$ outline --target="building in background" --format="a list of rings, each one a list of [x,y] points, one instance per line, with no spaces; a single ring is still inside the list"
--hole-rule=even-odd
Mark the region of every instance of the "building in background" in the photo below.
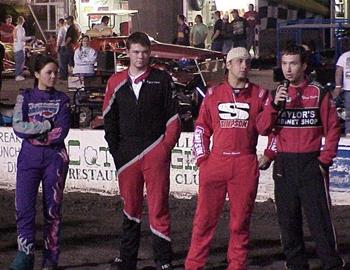
[[[129,9],[129,5],[128,1],[118,0],[79,0],[75,2],[75,6],[77,17],[77,21],[81,27],[83,32],[89,29],[87,13],[108,12],[114,12],[118,10],[125,10]],[[126,16],[116,16],[115,21],[115,26],[113,30],[116,34],[120,34],[121,32],[122,23],[127,22],[131,29],[131,20],[129,16],[125,15]],[[101,22],[102,16],[95,15],[95,16],[91,18],[90,24],[97,24]]]
[[[177,27],[176,19],[178,14],[186,15],[189,25],[194,24],[194,19],[197,14],[202,15],[204,23],[212,30],[214,22],[213,16],[214,10],[220,10],[224,14],[230,15],[230,11],[234,8],[239,10],[243,14],[247,9],[249,4],[254,4],[256,9],[259,13],[261,21],[256,37],[261,57],[269,57],[275,55],[276,41],[276,27],[278,23],[290,20],[313,18],[349,18],[350,10],[350,0],[269,0],[237,0],[233,1],[221,0],[124,0],[0,0],[0,3],[8,8],[1,11],[0,18],[10,9],[15,21],[17,14],[24,15],[27,22],[26,33],[32,33],[34,28],[39,38],[41,31],[36,30],[40,28],[47,37],[56,33],[56,26],[58,19],[74,14],[84,33],[89,28],[87,14],[97,12],[112,12],[122,9],[139,10],[137,17],[121,16],[116,17],[114,32],[120,34],[123,28],[134,31],[144,31],[157,40],[170,43],[174,39]],[[92,17],[91,23],[100,23],[101,16]],[[207,44],[209,44],[211,35],[209,31]]]

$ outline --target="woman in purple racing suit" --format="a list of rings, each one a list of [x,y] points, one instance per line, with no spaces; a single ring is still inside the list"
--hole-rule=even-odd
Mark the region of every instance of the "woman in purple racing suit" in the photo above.
[[[36,78],[33,88],[22,91],[17,98],[13,118],[13,129],[17,136],[23,139],[21,150],[18,157],[17,164],[16,195],[16,215],[18,251],[9,268],[15,270],[32,270],[34,265],[36,199],[40,182],[42,186],[44,225],[43,230],[44,244],[42,270],[50,270],[57,269],[59,253],[59,237],[61,225],[61,209],[63,194],[69,161],[64,142],[70,127],[70,121],[69,98],[63,93],[54,88],[57,78],[58,65],[53,58],[43,55],[38,55],[35,61],[34,69]]]

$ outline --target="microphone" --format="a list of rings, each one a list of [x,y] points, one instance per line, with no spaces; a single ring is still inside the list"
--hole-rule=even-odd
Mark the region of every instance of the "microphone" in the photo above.
[[[288,88],[290,83],[290,81],[286,79],[285,78],[282,82],[282,86],[287,89],[287,93],[288,92]],[[284,109],[286,105],[286,98],[284,101],[280,101],[279,103],[279,107],[282,109]]]
[[[284,85],[282,86],[288,89],[290,82],[289,80],[285,79],[284,79],[282,83]]]

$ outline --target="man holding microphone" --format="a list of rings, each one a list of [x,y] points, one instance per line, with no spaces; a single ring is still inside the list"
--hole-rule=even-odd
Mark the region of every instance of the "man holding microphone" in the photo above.
[[[316,244],[317,254],[322,262],[324,270],[337,269],[347,269],[344,262],[337,252],[336,237],[330,213],[329,170],[337,151],[338,142],[340,138],[340,127],[336,112],[335,105],[329,93],[317,82],[310,82],[306,79],[305,72],[307,65],[307,56],[303,47],[293,45],[282,51],[281,65],[283,73],[289,84],[278,86],[267,101],[263,112],[258,116],[257,127],[260,134],[265,135],[270,134],[273,130],[277,143],[277,154],[274,165],[273,176],[275,183],[275,198],[279,223],[281,231],[283,249],[286,257],[286,264],[289,270],[300,270],[309,269],[305,251],[305,245],[303,239],[303,231],[302,208],[306,217],[312,237]],[[321,145],[322,137],[326,138],[321,151]]]

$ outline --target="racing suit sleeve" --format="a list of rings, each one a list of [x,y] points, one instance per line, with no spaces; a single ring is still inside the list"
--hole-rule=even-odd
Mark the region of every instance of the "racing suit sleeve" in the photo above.
[[[270,93],[269,95],[265,102],[263,110],[258,115],[256,121],[256,126],[259,134],[262,135],[269,135],[274,127],[278,115],[278,111],[277,109],[273,104],[273,97]]]
[[[70,104],[68,96],[64,95],[61,101],[59,112],[55,117],[55,118],[53,122],[53,126],[52,130],[48,132],[48,137],[47,144],[59,144],[64,142],[64,140],[68,134],[70,127]]]
[[[341,131],[339,120],[336,113],[336,109],[335,104],[329,93],[327,93],[322,100],[320,108],[321,119],[323,126],[323,134],[325,138],[325,142],[320,154],[319,159],[320,163],[324,166],[328,166],[332,165],[332,159],[336,156],[338,145],[340,139]]]
[[[108,112],[104,115],[104,120],[105,140],[106,140],[108,144],[109,150],[113,157],[115,156],[118,147],[119,141],[119,133],[118,120],[119,116],[118,111],[118,105],[116,101],[115,101],[111,104],[110,105],[109,100],[106,100],[108,95],[105,95],[105,99],[104,103],[109,104],[108,107],[110,106],[111,107],[107,110],[104,111]],[[111,90],[110,82],[108,82],[106,92],[107,93],[108,93],[110,88]]]
[[[35,122],[30,122],[28,118],[28,104],[24,97],[25,91],[17,96],[13,114],[13,127],[15,134],[19,137],[23,139],[36,137],[40,134],[43,134],[51,130],[52,126],[49,120],[45,120],[42,122],[37,121]]]
[[[195,124],[194,134],[193,141],[193,153],[195,157],[196,165],[199,166],[204,160],[208,158],[210,150],[209,151],[210,142],[210,138],[213,132],[212,128],[212,124],[210,112],[207,104],[209,99],[206,97],[203,101],[200,110],[198,118]]]
[[[174,83],[169,75],[167,75],[164,85],[166,96],[165,105],[165,109],[167,117],[166,129],[164,134],[163,143],[166,148],[170,151],[174,147],[178,140],[180,136],[181,132],[181,124],[178,112],[178,104],[177,100],[175,96],[176,91]]]
[[[268,135],[268,141],[263,155],[269,159],[271,161],[273,161],[275,158],[277,153],[276,144],[276,137],[272,130]],[[265,109],[265,105],[270,101],[266,101],[269,99],[269,92],[264,89],[260,88],[259,95],[260,100],[259,107],[259,111],[261,112]]]
[[[271,160],[271,161],[275,159],[277,153],[276,144],[276,137],[274,133],[270,133],[268,136],[268,142],[266,147],[264,151],[264,156],[265,156]]]

